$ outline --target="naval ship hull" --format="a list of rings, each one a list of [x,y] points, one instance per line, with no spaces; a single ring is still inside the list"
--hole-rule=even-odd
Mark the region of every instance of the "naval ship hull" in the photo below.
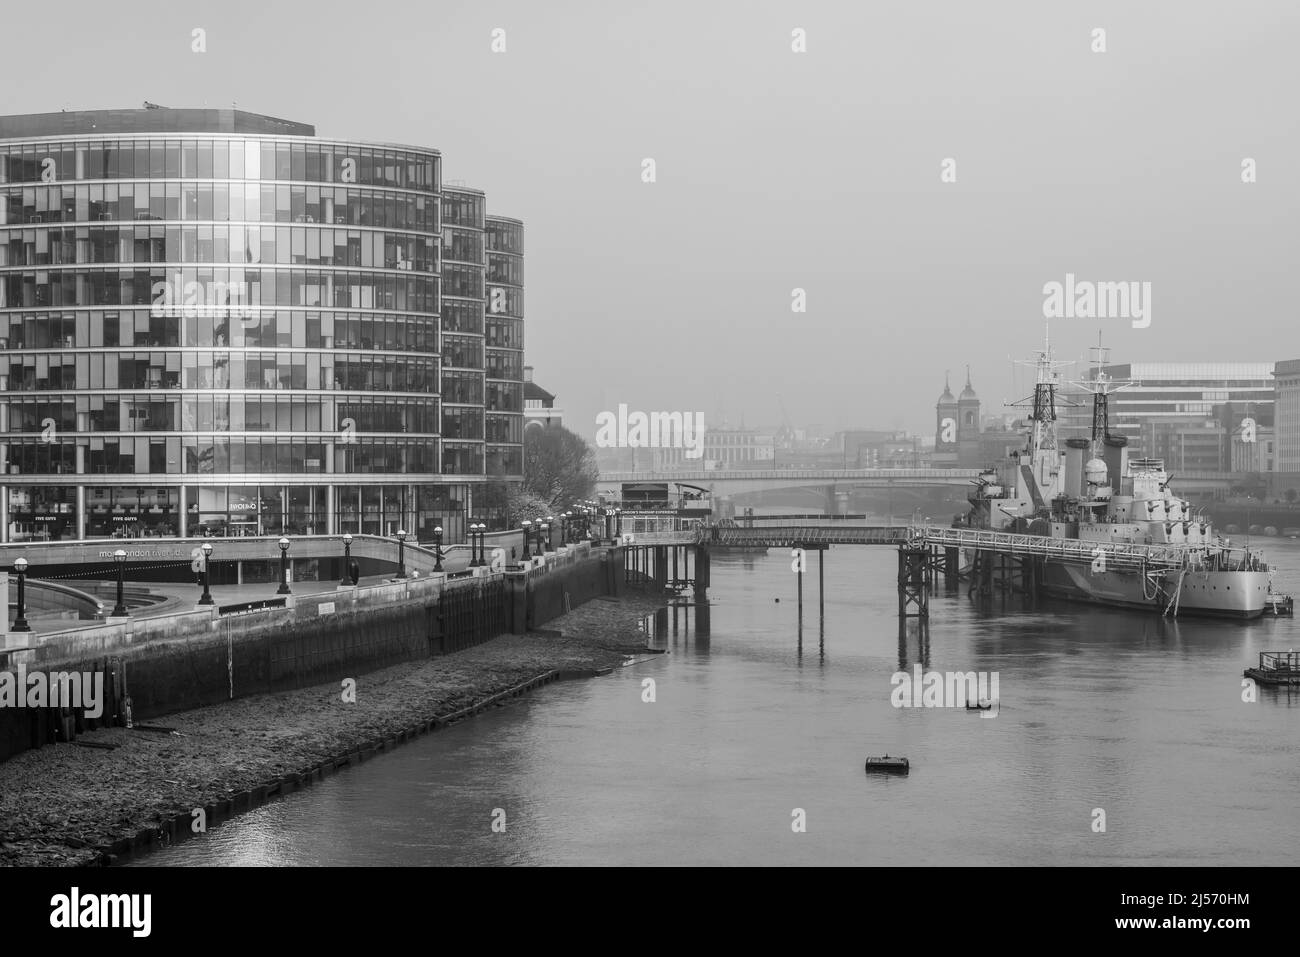
[[[1184,578],[1177,608],[1180,617],[1186,615],[1240,619],[1253,619],[1263,615],[1269,587],[1268,573],[1251,571],[1189,571]],[[1050,597],[1109,606],[1150,609],[1159,607],[1157,597],[1150,597],[1153,587],[1145,583],[1140,573],[1110,570],[1094,574],[1088,565],[1059,563],[1048,560],[1044,564],[1041,591]],[[1171,587],[1177,581],[1171,576]]]

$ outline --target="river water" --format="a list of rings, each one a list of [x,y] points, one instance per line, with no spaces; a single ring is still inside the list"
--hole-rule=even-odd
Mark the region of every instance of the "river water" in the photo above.
[[[1293,864],[1300,848],[1300,691],[1261,687],[1256,703],[1242,702],[1242,672],[1265,650],[1300,648],[1300,623],[1288,619],[1225,623],[1053,604],[982,611],[964,595],[933,597],[928,639],[898,636],[894,549],[842,547],[827,552],[824,639],[819,639],[815,555],[809,554],[802,644],[797,637],[796,580],[788,553],[715,556],[709,607],[661,614],[656,639],[670,654],[626,667],[609,677],[551,684],[508,705],[417,740],[184,843],[139,859],[141,865],[840,864],[1058,865]],[[961,708],[893,708],[891,676],[919,662],[928,670],[998,672],[1000,706],[994,718]],[[1280,590],[1300,593],[1300,543],[1266,540]],[[912,772],[906,777],[864,774],[866,755],[908,755]],[[655,701],[643,702],[645,678],[654,678]],[[807,830],[795,832],[798,808]]]

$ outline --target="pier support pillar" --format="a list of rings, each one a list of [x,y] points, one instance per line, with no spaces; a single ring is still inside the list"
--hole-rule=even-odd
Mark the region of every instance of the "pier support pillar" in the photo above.
[[[824,559],[825,549],[823,548],[818,550],[818,567],[819,609],[819,625],[824,633],[825,610],[824,612]]]
[[[694,590],[695,600],[702,603],[707,601],[706,591],[710,584],[710,554],[707,546],[693,546],[695,561]]]
[[[797,588],[797,609],[798,639],[801,647],[802,642],[803,628],[803,580],[804,574],[802,561],[796,566]]]
[[[929,590],[926,578],[926,568],[929,550],[924,547],[916,548],[901,544],[898,555],[898,586],[899,616],[901,620],[911,617],[928,619],[928,604]]]

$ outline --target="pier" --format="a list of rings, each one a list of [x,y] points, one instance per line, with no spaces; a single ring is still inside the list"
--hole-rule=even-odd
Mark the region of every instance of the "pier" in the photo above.
[[[1248,668],[1243,672],[1244,676],[1262,684],[1277,685],[1300,685],[1300,652],[1289,651],[1285,652],[1261,652],[1259,656],[1259,665],[1255,668]]]
[[[639,513],[645,531],[624,534],[626,580],[652,584],[674,593],[691,587],[700,598],[707,582],[709,548],[790,548],[794,557],[813,551],[818,552],[819,606],[824,608],[823,579],[824,552],[834,545],[890,546],[898,549],[898,611],[900,623],[912,619],[928,621],[930,593],[942,585],[949,592],[958,590],[962,581],[969,581],[968,597],[987,601],[999,596],[1003,603],[1017,595],[1030,602],[1041,592],[1046,562],[1140,574],[1153,608],[1167,617],[1177,617],[1187,577],[1193,572],[1254,570],[1257,558],[1243,548],[1060,539],[1033,534],[925,524],[867,525],[863,516],[747,516],[738,520],[702,521],[663,514],[656,525],[646,513]],[[1287,616],[1293,607],[1286,596],[1269,596],[1265,613]],[[802,628],[803,557],[794,564]]]

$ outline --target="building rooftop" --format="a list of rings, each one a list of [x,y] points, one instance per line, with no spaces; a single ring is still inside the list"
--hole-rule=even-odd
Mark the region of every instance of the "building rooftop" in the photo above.
[[[523,393],[524,400],[540,400],[544,402],[553,402],[555,396],[542,388],[530,380],[524,382]]]
[[[1142,380],[1226,379],[1268,379],[1273,370],[1273,364],[1266,362],[1141,362],[1129,364],[1107,366],[1105,372],[1115,378],[1130,378]],[[1092,377],[1096,370],[1088,370],[1088,377]]]
[[[313,125],[232,109],[174,109],[150,105],[140,109],[81,111],[0,116],[0,139],[89,134],[187,133],[217,133],[316,136]]]

